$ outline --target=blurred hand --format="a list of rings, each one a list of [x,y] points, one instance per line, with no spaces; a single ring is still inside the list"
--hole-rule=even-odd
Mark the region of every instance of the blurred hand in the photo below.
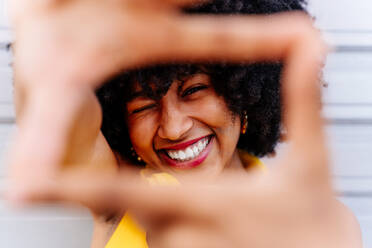
[[[10,4],[11,18],[16,44],[15,62],[21,81],[29,87],[43,85],[44,87],[61,85],[84,85],[95,86],[116,73],[132,67],[156,62],[173,61],[227,59],[231,61],[254,60],[280,57],[284,51],[281,46],[282,39],[292,35],[302,35],[311,30],[309,17],[291,13],[292,18],[280,17],[263,18],[255,16],[225,17],[214,17],[210,15],[188,16],[180,13],[180,7],[200,3],[204,0],[114,0],[110,1],[86,0],[12,0]],[[276,38],[279,46],[268,46],[269,38]],[[304,30],[300,29],[301,24],[296,26],[291,22],[296,20],[309,25],[303,25]],[[265,36],[254,37],[257,32],[262,33],[262,28],[267,28]],[[254,51],[260,48],[266,48],[259,52]]]
[[[185,182],[180,186],[174,187],[154,186],[150,187],[129,173],[115,176],[91,173],[84,171],[61,174],[55,181],[29,195],[31,201],[56,201],[80,203],[98,211],[102,209],[120,210],[127,209],[137,217],[146,228],[150,247],[253,247],[257,248],[270,247],[286,248],[291,247],[325,247],[330,248],[355,247],[355,240],[350,239],[345,227],[344,213],[334,199],[331,187],[327,155],[319,106],[319,85],[318,81],[319,65],[319,58],[324,51],[316,38],[309,43],[307,38],[296,45],[289,45],[290,52],[284,56],[287,62],[284,75],[283,98],[286,108],[286,113],[284,117],[290,143],[287,153],[270,170],[263,174],[226,174],[214,183],[204,185],[201,178]]]
[[[11,17],[16,43],[16,49],[15,60],[19,73],[27,84],[45,85],[70,84],[86,84],[94,86],[121,70],[146,63],[172,58],[175,50],[180,51],[187,56],[185,49],[188,45],[183,36],[187,30],[181,31],[185,25],[191,25],[178,12],[178,7],[197,1],[183,0],[121,0],[107,1],[75,0],[71,1],[57,0],[13,0],[11,4]]]
[[[20,168],[13,180],[21,185],[25,183],[17,175],[24,174],[25,165],[44,172],[37,186],[34,179],[17,199],[25,201],[57,201],[81,203],[93,209],[108,209],[129,208],[138,216],[149,231],[149,242],[155,247],[345,247],[349,244],[343,238],[340,211],[332,197],[327,155],[318,104],[319,98],[319,71],[325,48],[308,17],[296,14],[265,17],[253,16],[238,17],[184,16],[178,10],[179,6],[196,2],[191,0],[130,0],[104,1],[72,0],[68,1],[12,0],[12,18],[16,41],[15,60],[24,91],[29,95],[23,117],[20,121],[20,133],[10,154],[12,167]],[[207,60],[223,59],[233,61],[283,60],[285,65],[283,92],[283,99],[286,111],[284,118],[290,142],[290,148],[286,156],[264,175],[230,175],[212,185],[202,185],[191,182],[178,187],[149,187],[142,182],[134,181],[130,174],[114,176],[83,172],[53,173],[53,168],[61,162],[62,152],[67,146],[66,135],[77,115],[80,101],[100,83],[117,72],[135,66],[164,61]],[[46,155],[32,153],[32,143],[40,140],[43,147],[53,146]],[[44,120],[48,120],[52,116],[58,120],[42,129]],[[45,106],[45,98],[39,96],[47,96],[49,106]],[[55,180],[49,181],[51,175],[55,175]],[[62,108],[67,101],[68,108]]]
[[[98,102],[94,95],[94,88],[117,72],[136,66],[157,62],[174,61],[218,60],[243,61],[276,60],[282,59],[290,54],[301,45],[306,46],[305,56],[309,55],[318,62],[319,51],[321,46],[317,31],[312,28],[310,18],[301,14],[279,15],[269,17],[249,16],[222,17],[204,16],[187,16],[180,13],[179,7],[200,2],[195,0],[114,0],[110,1],[74,0],[12,0],[10,4],[11,18],[15,40],[15,51],[14,58],[18,132],[9,156],[13,184],[26,189],[28,180],[32,184],[56,173],[61,164],[66,162],[87,163],[88,159],[79,161],[65,157],[76,145],[87,159],[98,135],[102,116]],[[83,147],[81,143],[90,144]],[[75,140],[78,135],[80,140]]]

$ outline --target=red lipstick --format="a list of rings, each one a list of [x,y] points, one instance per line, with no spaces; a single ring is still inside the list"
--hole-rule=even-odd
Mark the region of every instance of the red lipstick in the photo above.
[[[198,138],[182,143],[172,146],[168,147],[161,148],[161,149],[168,150],[180,150],[185,148],[195,143],[204,138],[210,136],[208,135],[206,136],[205,136]]]
[[[167,152],[161,150],[160,155],[163,159],[168,165],[177,169],[190,169],[199,166],[208,156],[212,148],[213,140],[214,142],[214,138],[212,135],[207,146],[198,156],[191,160],[185,161],[178,161],[169,157],[166,153]],[[194,143],[187,142],[186,143],[192,144]],[[202,138],[209,137],[207,136],[206,136]],[[201,139],[196,139],[197,141]]]

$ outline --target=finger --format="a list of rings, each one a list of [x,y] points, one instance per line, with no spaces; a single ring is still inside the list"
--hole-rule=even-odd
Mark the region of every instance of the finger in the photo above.
[[[150,219],[156,219],[164,217],[178,217],[180,216],[192,218],[205,219],[209,218],[213,204],[215,200],[221,192],[214,188],[208,188],[208,186],[194,185],[189,187],[179,186],[150,186],[140,178],[138,173],[127,171],[125,175],[118,176],[116,175],[99,173],[90,171],[83,170],[78,172],[72,172],[64,173],[59,177],[53,181],[45,181],[45,185],[41,185],[32,192],[28,192],[27,198],[21,199],[17,199],[26,202],[38,202],[42,201],[49,202],[66,202],[77,203],[99,212],[106,210],[115,211],[129,209],[136,215],[144,216]]]
[[[13,188],[18,187],[20,191],[26,191],[30,184],[37,183],[37,181],[54,176],[61,168],[66,158],[66,149],[71,148],[70,136],[79,131],[75,123],[85,121],[92,125],[88,129],[84,127],[86,131],[93,134],[99,130],[100,123],[99,119],[94,121],[93,115],[83,115],[84,106],[88,106],[90,113],[95,113],[94,109],[100,108],[95,102],[95,95],[89,89],[65,87],[41,87],[41,89],[36,89],[27,93],[26,97],[19,101],[17,106],[18,112],[17,122],[18,126],[17,134],[9,154],[10,174],[10,178]],[[81,153],[81,158],[88,157],[90,153],[83,147],[82,142],[78,142]],[[95,136],[89,137],[88,135],[83,138],[86,142],[91,139],[93,144],[95,141]],[[61,105],[65,106],[61,111],[60,107]],[[34,148],[37,143],[37,149]],[[64,92],[63,96],[60,92]],[[58,114],[51,117],[58,112]]]
[[[12,203],[16,205],[26,205],[33,202],[65,202],[83,205],[92,209],[93,210],[99,210],[108,207],[115,210],[121,209],[121,205],[120,207],[115,199],[116,194],[118,194],[117,189],[111,182],[116,181],[116,177],[106,173],[100,173],[92,170],[88,171],[84,169],[78,170],[74,169],[74,172],[63,172],[57,177],[45,177],[29,185],[31,187],[20,192],[18,188],[10,187],[6,193],[6,198]]]
[[[218,61],[223,60],[227,60],[231,62],[254,62],[284,59],[288,54],[290,45],[297,39],[296,35],[301,35],[303,27],[309,28],[309,17],[299,13],[293,14],[279,14],[268,16],[246,16],[214,17],[210,15],[206,16],[182,16],[174,19],[169,23],[164,23],[164,27],[168,28],[167,32],[157,32],[153,31],[148,33],[149,37],[153,37],[150,45],[154,48],[151,55],[160,60],[167,61],[173,60],[182,61],[214,60]]]
[[[292,47],[289,55],[285,62],[283,93],[284,109],[285,109],[284,120],[288,133],[288,138],[290,142],[289,156],[299,159],[302,162],[300,166],[295,165],[294,169],[300,170],[309,176],[312,175],[317,176],[328,177],[327,156],[327,152],[323,127],[323,119],[321,115],[321,86],[320,75],[325,48],[324,44],[312,33],[297,41]]]

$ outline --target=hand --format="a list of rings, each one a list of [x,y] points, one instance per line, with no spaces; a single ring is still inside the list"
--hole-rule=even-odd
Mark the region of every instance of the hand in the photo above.
[[[261,43],[263,36],[259,39],[255,35],[262,27],[269,28],[266,39],[270,37],[280,38],[298,32],[303,33],[307,32],[298,29],[294,30],[283,29],[281,25],[290,25],[292,18],[285,18],[273,17],[266,20],[255,16],[235,17],[190,16],[181,14],[180,7],[203,2],[202,0],[115,0],[111,1],[69,0],[13,0],[11,4],[11,18],[16,44],[15,63],[22,82],[32,89],[32,84],[48,86],[66,85],[70,84],[95,86],[119,71],[133,67],[156,62],[215,59],[227,59],[231,61],[254,60],[257,54],[267,53],[262,57],[276,58],[282,56],[282,50],[275,46],[269,48],[267,42]],[[297,13],[299,22],[310,22],[309,18]]]
[[[280,15],[265,18],[256,16],[233,17],[187,16],[180,13],[179,7],[201,1],[187,0],[114,0],[110,1],[72,0],[67,1],[57,0],[12,0],[11,5],[11,17],[15,39],[15,53],[14,57],[18,131],[9,156],[12,182],[25,190],[29,188],[27,182],[33,183],[54,174],[63,163],[88,163],[90,159],[80,160],[68,158],[68,152],[77,146],[88,158],[98,134],[101,122],[101,114],[99,105],[93,93],[94,88],[118,71],[153,62],[195,60],[211,60],[226,59],[232,61],[278,60],[285,57],[291,58],[292,50],[298,49],[300,39],[316,47],[314,52],[307,48],[306,53],[317,53],[321,46],[317,31],[312,28],[309,18],[300,14]]]
[[[67,100],[77,99],[90,89],[119,70],[152,62],[179,60],[227,59],[233,61],[284,60],[286,66],[283,90],[286,109],[285,122],[291,143],[288,153],[274,168],[264,175],[235,175],[224,179],[213,185],[187,185],[175,188],[149,188],[140,182],[133,182],[129,174],[116,177],[77,172],[60,173],[54,182],[42,181],[38,187],[32,187],[21,199],[33,201],[71,201],[85,204],[94,209],[105,208],[129,208],[143,220],[148,228],[152,245],[162,247],[299,247],[347,247],[349,242],[344,242],[342,226],[337,224],[340,214],[332,196],[327,156],[317,101],[319,91],[318,76],[321,58],[324,54],[324,47],[307,17],[296,15],[291,16],[215,18],[202,16],[186,17],[177,13],[176,2],[188,3],[193,1],[82,1],[41,1],[37,2],[24,1],[25,12],[14,7],[13,18],[17,42],[16,61],[26,89],[31,92],[55,92],[61,87],[67,90]],[[30,97],[26,117],[22,121],[28,142],[25,146],[15,146],[19,166],[29,162],[27,153],[33,140],[41,134],[36,122],[29,121],[37,114],[48,116],[49,112],[39,108],[37,97]],[[62,134],[60,139],[44,139],[45,144],[56,144],[51,160],[43,160],[42,155],[34,156],[34,162],[41,158],[43,166],[60,163],[61,154],[57,152],[67,145]],[[66,134],[67,125],[60,125],[46,130],[48,134],[59,133]],[[61,112],[54,113],[68,124],[72,117]],[[61,100],[52,102],[52,106],[61,107]],[[18,142],[25,144],[23,135]],[[77,110],[76,106],[72,105],[71,110]]]
[[[265,174],[256,174],[226,175],[215,183],[207,185],[191,181],[177,187],[150,187],[139,181],[135,181],[129,173],[117,176],[80,172],[66,173],[43,189],[37,191],[29,200],[57,201],[81,203],[94,209],[107,209],[118,210],[127,208],[140,219],[148,232],[148,240],[151,247],[286,247],[353,247],[343,225],[339,224],[345,219],[333,197],[329,172],[327,152],[318,102],[319,98],[319,58],[324,51],[318,38],[314,33],[309,33],[297,42],[281,47],[288,49],[288,53],[283,52],[287,61],[284,75],[283,98],[286,107],[285,122],[290,142],[289,149],[283,158]]]

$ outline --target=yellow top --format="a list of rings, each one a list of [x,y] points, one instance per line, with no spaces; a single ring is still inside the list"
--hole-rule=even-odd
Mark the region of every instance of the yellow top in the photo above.
[[[120,222],[117,228],[110,239],[104,248],[148,248],[146,237],[146,232],[137,225],[127,212]],[[141,173],[148,180],[150,184],[178,184],[178,180],[169,174],[165,173],[155,173],[148,177],[146,177],[146,173],[144,169]],[[255,168],[265,170],[265,167],[261,161],[257,158],[245,152],[240,151],[239,155],[246,169],[250,169]]]

